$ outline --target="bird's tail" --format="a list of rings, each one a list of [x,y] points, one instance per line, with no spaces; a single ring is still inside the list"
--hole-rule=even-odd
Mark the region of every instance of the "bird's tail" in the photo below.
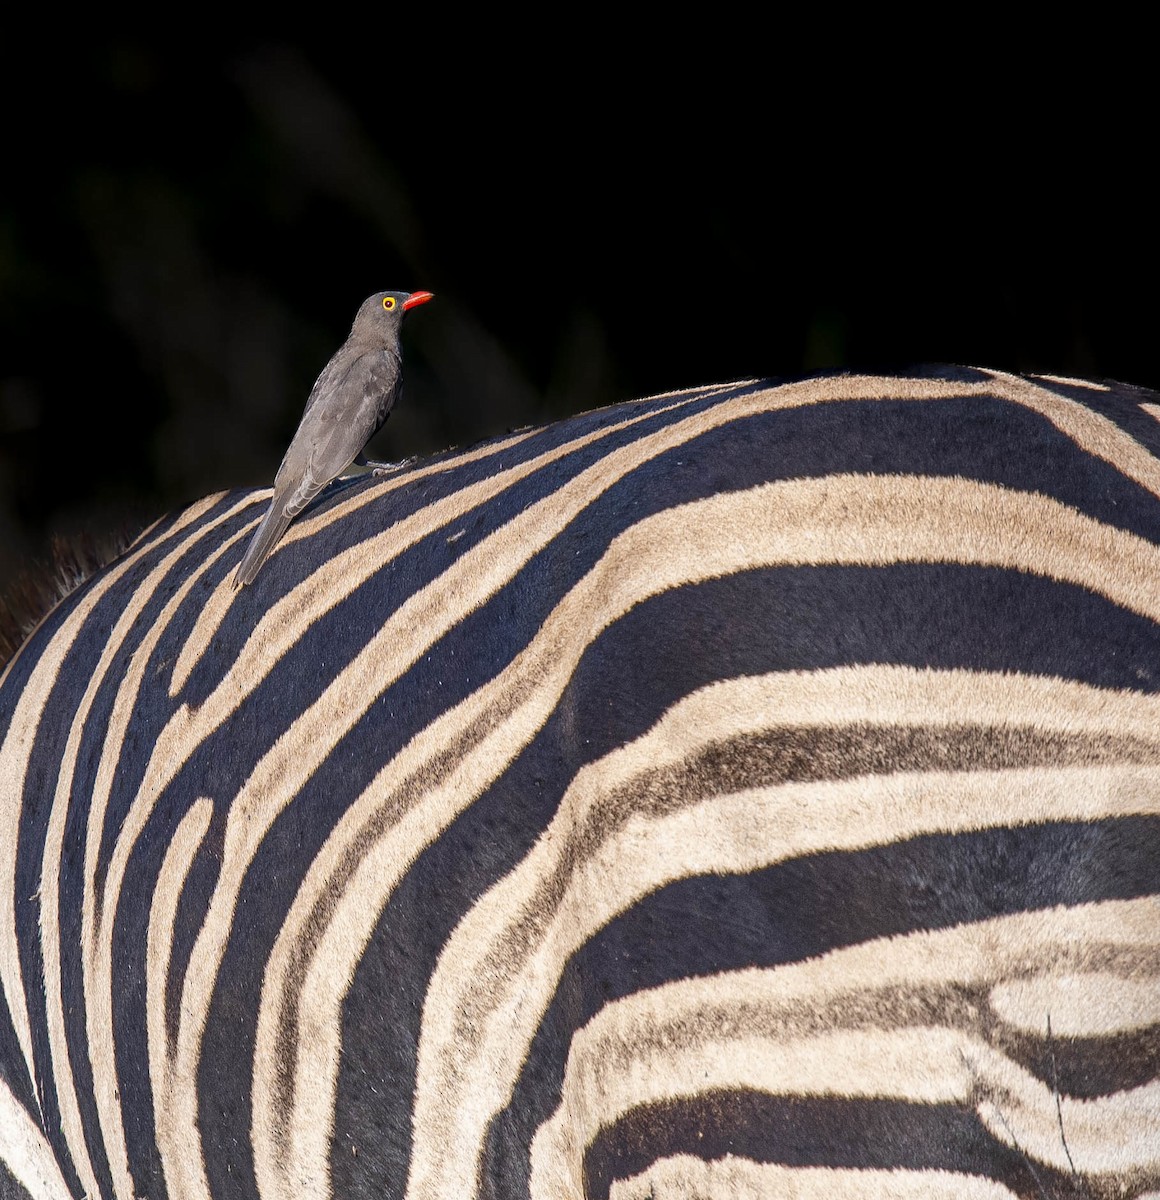
[[[254,578],[268,555],[285,531],[292,519],[292,515],[285,513],[285,505],[275,498],[253,536],[234,577],[234,587],[249,584]]]

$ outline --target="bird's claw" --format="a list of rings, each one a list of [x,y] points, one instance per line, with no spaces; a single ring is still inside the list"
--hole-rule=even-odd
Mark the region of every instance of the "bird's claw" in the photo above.
[[[418,460],[418,456],[412,456],[400,461],[392,463],[367,461],[366,465],[371,468],[370,473],[373,477],[381,477],[395,473],[413,464]]]

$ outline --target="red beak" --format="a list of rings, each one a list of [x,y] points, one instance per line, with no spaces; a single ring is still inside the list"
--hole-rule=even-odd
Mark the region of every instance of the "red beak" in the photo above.
[[[425,291],[420,291],[410,294],[403,304],[403,309],[406,310],[412,307],[420,305],[434,298],[432,293]]]

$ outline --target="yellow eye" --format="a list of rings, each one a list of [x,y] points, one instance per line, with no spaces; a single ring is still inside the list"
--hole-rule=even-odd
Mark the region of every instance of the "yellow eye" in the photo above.
[[[383,308],[388,311],[394,308],[396,304],[395,298],[387,296],[383,299],[382,304]]]

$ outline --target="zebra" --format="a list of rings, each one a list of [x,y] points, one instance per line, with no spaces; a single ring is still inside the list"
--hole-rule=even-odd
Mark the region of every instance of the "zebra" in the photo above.
[[[160,521],[43,619],[0,678],[0,1196],[32,1200],[165,1200],[528,1197],[1160,1197],[1160,396],[1127,385],[941,368],[703,387],[618,405],[433,457],[390,479],[340,481],[296,521],[251,588],[235,592],[229,579],[268,498],[264,490],[216,494]]]

